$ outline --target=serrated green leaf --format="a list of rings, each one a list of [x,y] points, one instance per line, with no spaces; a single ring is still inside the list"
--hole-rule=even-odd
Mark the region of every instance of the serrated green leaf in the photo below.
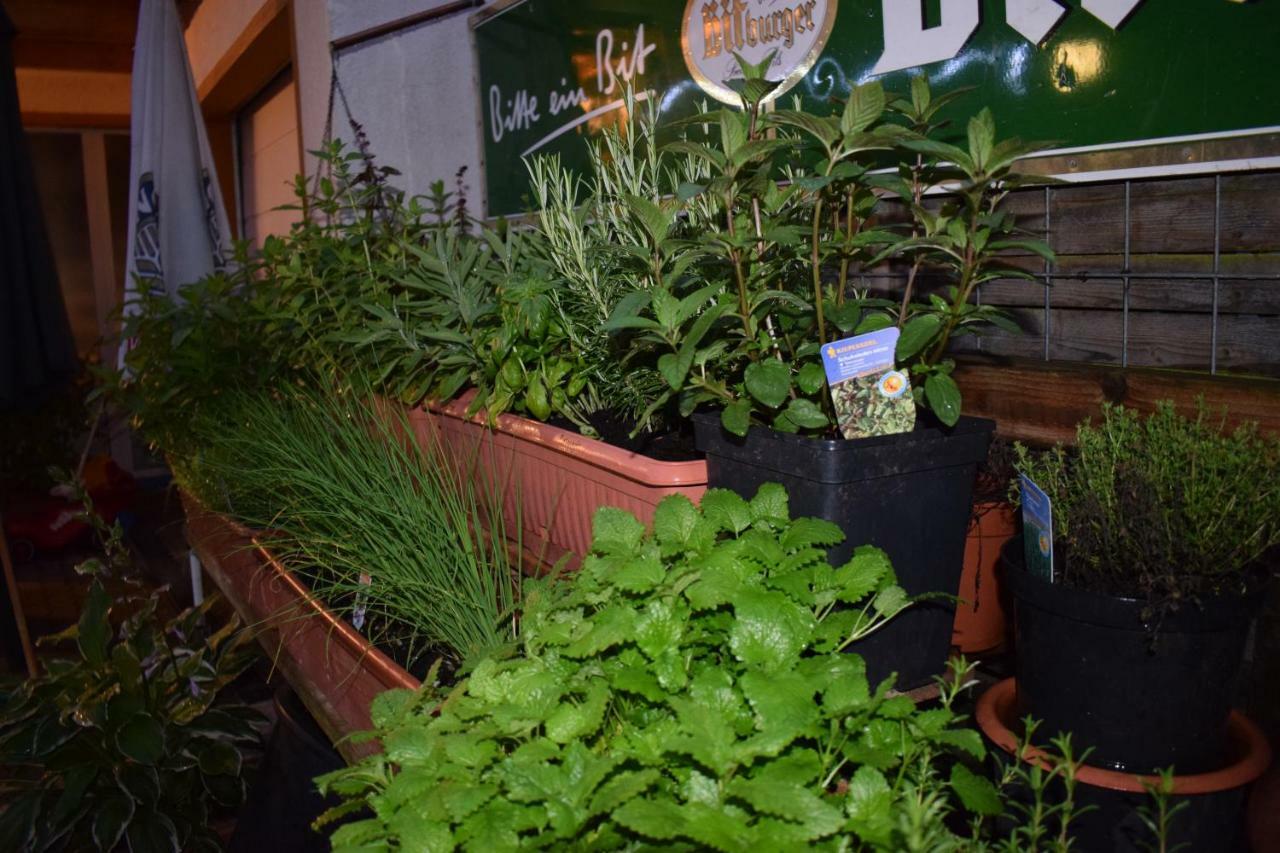
[[[1003,805],[999,793],[989,780],[975,774],[962,764],[956,764],[952,767],[949,783],[964,805],[969,811],[985,816],[999,816],[1003,811]]]
[[[854,87],[842,113],[841,128],[844,134],[849,135],[862,132],[880,117],[885,108],[885,97],[882,85],[877,79]]]
[[[643,836],[660,841],[669,841],[684,833],[685,817],[679,805],[668,799],[648,798],[631,800],[613,812],[613,818],[625,827]]]
[[[821,364],[811,362],[801,367],[796,376],[796,384],[805,394],[815,394],[826,385],[827,379],[825,370]]]
[[[601,785],[592,798],[589,810],[592,815],[611,812],[626,803],[639,801],[637,798],[654,785],[660,778],[659,771],[652,769],[643,769],[636,771],[628,771],[614,776]]]
[[[810,517],[802,517],[794,521],[781,535],[780,542],[788,551],[813,546],[831,547],[845,540],[845,536],[839,526],[827,520]]]
[[[736,620],[730,633],[729,646],[734,655],[745,664],[759,666],[768,671],[777,671],[794,664],[800,653],[807,645],[816,626],[812,614],[780,592],[746,588],[736,597],[733,603]]]
[[[884,579],[893,577],[892,567],[888,557],[881,549],[864,545],[856,548],[851,560],[836,570],[834,581],[838,589],[837,596],[838,600],[853,604],[857,603],[879,587]]]
[[[905,590],[895,584],[884,588],[878,593],[873,601],[873,608],[877,614],[886,618],[890,618],[895,615],[910,604],[910,600]]]
[[[751,407],[750,402],[741,398],[726,406],[721,413],[721,424],[726,431],[737,436],[746,436],[750,425],[750,415]]]
[[[805,398],[797,398],[790,401],[783,413],[800,428],[807,429],[820,429],[829,425],[830,421],[817,404]]]
[[[713,488],[706,491],[701,499],[700,505],[703,516],[719,530],[726,531],[736,534],[743,532],[750,526],[752,519],[750,506],[741,496],[731,490],[720,488]]]
[[[754,523],[763,521],[775,524],[783,524],[790,520],[788,495],[784,487],[777,483],[766,483],[761,485],[750,502],[751,511]]]
[[[592,734],[600,728],[609,699],[608,691],[602,686],[597,684],[592,687],[585,701],[562,703],[547,720],[545,727],[547,737],[556,742],[563,744]]]
[[[962,750],[976,760],[982,760],[987,753],[981,736],[976,730],[959,728],[945,730],[937,734],[937,739],[941,742]]]
[[[644,525],[636,519],[634,515],[619,508],[606,506],[598,509],[593,517],[592,529],[593,535],[593,549],[601,553],[626,556],[630,556],[637,553],[645,532]]]
[[[618,604],[609,607],[592,616],[589,621],[590,629],[575,642],[564,648],[563,653],[570,658],[581,658],[597,654],[620,643],[630,640],[633,634],[635,621],[635,611],[624,605]]]

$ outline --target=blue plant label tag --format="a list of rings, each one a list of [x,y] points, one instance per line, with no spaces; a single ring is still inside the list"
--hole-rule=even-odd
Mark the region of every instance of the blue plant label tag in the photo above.
[[[915,423],[915,405],[907,372],[896,369],[895,352],[900,332],[897,328],[889,328],[827,343],[822,350],[823,362],[839,427],[844,438],[853,439],[911,431]]]
[[[1054,583],[1052,508],[1050,499],[1026,474],[1020,474],[1022,513],[1024,528],[1024,553],[1026,569],[1033,575]]]

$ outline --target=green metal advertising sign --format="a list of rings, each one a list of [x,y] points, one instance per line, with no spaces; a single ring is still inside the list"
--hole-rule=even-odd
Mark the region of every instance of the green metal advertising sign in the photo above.
[[[1269,69],[1280,26],[1280,2],[1213,0],[870,0],[517,0],[488,7],[473,18],[483,122],[486,193],[491,216],[526,210],[528,181],[523,157],[556,152],[570,165],[585,167],[585,138],[620,115],[627,86],[656,101],[663,120],[691,115],[701,101],[733,99],[724,83],[735,75],[734,51],[754,62],[774,53],[769,76],[812,109],[845,97],[854,85],[878,77],[890,91],[907,92],[911,75],[927,73],[936,89],[973,88],[955,107],[957,117],[991,106],[1001,133],[1054,143],[1041,170],[1076,179],[1280,166],[1280,76]]]

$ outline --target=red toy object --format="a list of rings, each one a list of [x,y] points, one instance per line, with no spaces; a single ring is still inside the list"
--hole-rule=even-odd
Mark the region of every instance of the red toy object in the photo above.
[[[23,553],[25,544],[32,552],[55,552],[70,546],[86,536],[92,528],[78,516],[83,509],[79,503],[56,494],[32,496],[16,501],[13,507],[4,513],[4,531],[15,553]],[[108,524],[113,523],[121,512],[128,508],[134,496],[136,486],[134,478],[107,456],[90,459],[85,467],[83,479],[96,511]]]

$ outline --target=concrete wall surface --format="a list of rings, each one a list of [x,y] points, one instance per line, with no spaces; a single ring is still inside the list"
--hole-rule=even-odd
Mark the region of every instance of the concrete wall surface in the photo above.
[[[464,165],[470,190],[468,201],[473,214],[481,213],[481,117],[477,89],[475,60],[468,20],[476,8],[417,25],[343,50],[334,54],[334,65],[352,117],[364,130],[379,164],[395,167],[403,174],[395,180],[401,188],[413,194],[423,194],[434,180],[444,180],[452,189],[455,173]],[[331,39],[341,38],[402,17],[443,5],[439,0],[388,0],[373,5],[365,0],[327,0]],[[350,142],[354,136],[341,100],[335,97],[332,120],[334,135]],[[312,140],[304,129],[304,144],[313,149]]]

